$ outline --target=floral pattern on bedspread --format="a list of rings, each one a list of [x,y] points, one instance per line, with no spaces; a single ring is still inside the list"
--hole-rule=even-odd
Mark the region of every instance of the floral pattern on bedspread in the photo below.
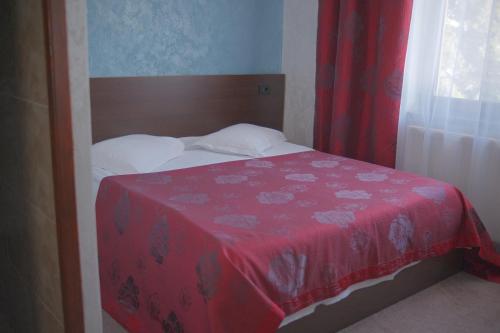
[[[455,248],[475,248],[468,255],[468,268],[488,267],[489,277],[498,278],[500,258],[494,251],[491,240],[471,205],[457,189],[442,182],[316,151],[274,157],[225,163],[152,174],[108,177],[102,181],[96,205],[102,301],[105,309],[130,332],[263,332],[275,332],[284,316],[316,302],[336,295],[352,284],[389,274],[412,262],[443,254]]]

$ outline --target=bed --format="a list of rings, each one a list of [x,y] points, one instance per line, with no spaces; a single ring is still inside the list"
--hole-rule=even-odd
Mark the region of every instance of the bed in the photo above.
[[[245,76],[160,77],[154,78],[115,78],[91,80],[93,131],[94,142],[131,133],[143,133],[181,137],[203,135],[236,123],[251,123],[282,130],[284,75],[252,75]],[[459,271],[463,268],[462,249],[451,250],[458,246],[442,247],[436,245],[423,253],[419,258],[409,257],[368,278],[354,279],[329,292],[330,298],[325,294],[288,308],[285,319],[275,316],[266,320],[272,323],[264,328],[279,327],[279,332],[332,332],[338,330]],[[156,171],[161,175],[170,170],[173,175],[190,170],[209,172],[211,165],[228,166],[245,173],[248,168],[244,158],[192,149],[186,152],[186,156],[161,166]],[[113,259],[106,258],[104,247],[116,247],[103,239],[111,237],[103,231],[99,238],[102,288],[119,294],[123,288],[135,290],[137,286],[129,281],[126,273],[118,274]],[[267,152],[264,162],[289,165],[300,159],[326,160],[330,157],[313,155],[309,148],[285,142]],[[144,332],[144,327],[131,308],[129,298],[125,308],[113,305],[113,297],[103,291],[103,304],[110,314],[132,332]],[[185,323],[188,315],[180,311],[168,312],[159,320],[158,331],[177,328],[180,333],[184,326],[176,326],[182,316]],[[95,197],[102,180],[116,179],[104,170],[94,170],[94,189]],[[132,302],[149,304],[149,313],[156,313],[158,306],[150,299],[154,292],[138,296]],[[372,173],[372,166],[366,166],[334,157],[331,164],[345,163],[346,171],[350,168],[371,168],[368,173]],[[102,199],[101,212],[98,208],[98,225],[103,220],[108,204]],[[223,328],[219,322],[212,331],[231,332],[235,329]],[[251,315],[246,326],[256,331],[253,319]],[[122,252],[134,247],[134,241],[129,240]],[[430,193],[431,199],[441,201],[441,194]],[[361,191],[354,193],[346,192],[342,195],[367,195]],[[113,277],[122,280],[116,287],[112,283]],[[296,294],[295,289],[287,286],[285,292]],[[378,168],[381,174],[393,172],[387,169]],[[302,200],[303,210],[307,209],[307,200]],[[473,240],[469,239],[461,244],[475,244]],[[319,216],[319,220],[332,218],[330,216]],[[390,191],[389,187],[377,189]],[[263,319],[267,314],[259,314]],[[192,178],[198,174],[189,174]],[[341,222],[346,218],[343,214]],[[138,260],[139,256],[130,260]],[[369,178],[373,175],[364,175]]]

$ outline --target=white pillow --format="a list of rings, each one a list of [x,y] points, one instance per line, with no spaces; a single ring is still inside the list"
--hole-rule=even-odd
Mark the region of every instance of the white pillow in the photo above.
[[[184,150],[184,144],[178,139],[170,137],[162,137],[138,134],[120,137],[107,140],[97,143],[92,146],[92,164],[97,167],[111,171],[117,174],[142,173],[146,173],[151,172],[166,162],[182,154]]]
[[[238,124],[230,126],[201,138],[193,143],[193,146],[200,147],[210,151],[258,157],[263,156],[263,152],[268,149],[279,143],[287,141],[283,133],[274,129],[248,124]]]
[[[196,149],[196,148],[194,145],[194,143],[200,139],[200,136],[191,136],[189,137],[180,137],[179,139],[183,142],[185,149],[185,150],[189,150]]]

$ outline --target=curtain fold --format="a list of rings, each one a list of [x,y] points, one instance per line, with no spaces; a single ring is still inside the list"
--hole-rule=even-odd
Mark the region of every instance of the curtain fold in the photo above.
[[[412,0],[319,0],[316,84],[316,108],[314,138],[314,147],[321,151],[332,153],[391,167],[395,166],[397,131],[403,74],[412,5]]]
[[[414,0],[413,12],[406,64],[400,114],[399,133],[397,149],[397,168],[444,180],[457,186],[469,197],[491,234],[493,239],[500,243],[500,46],[500,0]]]

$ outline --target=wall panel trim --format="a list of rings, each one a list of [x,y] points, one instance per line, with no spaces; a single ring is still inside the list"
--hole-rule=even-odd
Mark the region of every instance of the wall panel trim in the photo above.
[[[44,0],[44,9],[49,95],[49,105],[53,170],[57,232],[64,321],[64,328],[66,332],[77,333],[84,333],[84,322],[79,247],[78,226],[76,206],[75,178],[73,148],[69,70],[65,0]]]

